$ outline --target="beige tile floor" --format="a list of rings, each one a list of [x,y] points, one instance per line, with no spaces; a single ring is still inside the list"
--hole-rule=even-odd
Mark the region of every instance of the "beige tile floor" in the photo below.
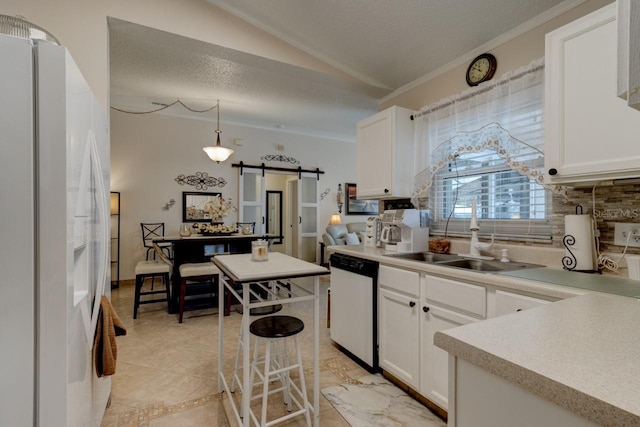
[[[234,425],[227,394],[217,394],[217,310],[211,309],[187,312],[183,324],[178,324],[177,315],[166,314],[166,303],[147,304],[140,307],[137,320],[133,320],[133,285],[124,285],[112,291],[112,304],[127,328],[127,336],[117,337],[118,353],[116,374],[112,378],[112,401],[104,416],[102,427],[127,426],[221,426]],[[369,373],[335,348],[330,338],[329,330],[326,326],[326,290],[330,284],[328,278],[321,278],[320,362],[320,388],[355,381]],[[312,301],[285,305],[280,313],[300,317],[305,323],[305,329],[301,334],[307,388],[311,394],[313,373],[312,366]],[[231,374],[237,345],[241,315],[235,312],[224,318],[225,337],[225,372],[228,378]],[[320,418],[322,426],[350,426],[321,394],[320,399]],[[284,413],[284,406],[279,394],[269,397],[269,414]],[[305,426],[304,416],[278,425],[289,426]],[[235,399],[240,393],[233,393]]]

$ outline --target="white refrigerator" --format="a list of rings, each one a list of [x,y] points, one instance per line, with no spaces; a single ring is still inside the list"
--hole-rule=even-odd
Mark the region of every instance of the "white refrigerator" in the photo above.
[[[99,426],[110,394],[110,377],[97,378],[93,363],[93,343],[101,294],[110,295],[109,260],[109,131],[106,117],[67,50],[57,45],[0,35],[0,210],[0,404],[0,426]]]

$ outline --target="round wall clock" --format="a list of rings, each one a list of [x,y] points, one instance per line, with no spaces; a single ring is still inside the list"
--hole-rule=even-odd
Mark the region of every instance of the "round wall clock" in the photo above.
[[[497,65],[497,60],[492,54],[484,53],[473,59],[468,68],[466,74],[466,81],[471,86],[475,86],[483,82],[491,79],[494,75]]]

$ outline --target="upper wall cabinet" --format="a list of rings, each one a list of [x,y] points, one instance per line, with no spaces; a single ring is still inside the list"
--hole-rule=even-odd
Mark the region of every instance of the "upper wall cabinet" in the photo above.
[[[640,134],[640,112],[628,107],[626,102],[617,96],[617,37],[616,4],[611,4],[546,35],[545,60],[545,164],[548,183],[574,185],[613,179],[640,177],[640,144],[637,139]]]
[[[636,0],[617,0],[617,17],[618,39],[618,67],[617,71],[618,77],[618,95],[623,99],[628,100],[628,105],[636,109],[640,109],[640,3]]]
[[[357,130],[357,162],[358,166],[357,197],[361,199],[378,199],[409,198],[412,190],[413,152],[414,126],[410,118],[414,111],[395,106],[378,113],[358,123]]]

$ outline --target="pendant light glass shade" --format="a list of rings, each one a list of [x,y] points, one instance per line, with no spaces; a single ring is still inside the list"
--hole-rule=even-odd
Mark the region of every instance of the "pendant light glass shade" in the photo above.
[[[38,26],[27,21],[24,17],[20,16],[15,17],[6,15],[0,15],[0,34],[5,34],[29,40],[43,40],[57,45],[61,45],[52,34]]]
[[[218,164],[221,162],[226,160],[234,151],[234,150],[227,148],[221,146],[220,135],[221,134],[219,117],[220,113],[219,101],[218,99],[217,108],[217,127],[216,131],[217,136],[216,145],[214,146],[204,147],[203,149],[212,161],[216,161]]]
[[[234,151],[234,150],[227,148],[221,146],[220,141],[220,137],[218,134],[217,138],[217,142],[215,146],[204,147],[203,150],[206,152],[210,159],[219,163],[226,160]]]

